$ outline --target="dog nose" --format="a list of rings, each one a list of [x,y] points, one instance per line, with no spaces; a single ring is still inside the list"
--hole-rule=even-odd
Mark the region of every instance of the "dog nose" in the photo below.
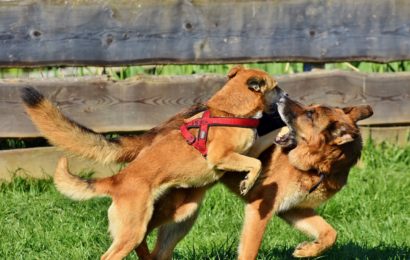
[[[289,96],[288,93],[280,88],[276,88],[277,93],[275,94],[277,94],[277,98],[278,102],[284,102],[288,97]]]

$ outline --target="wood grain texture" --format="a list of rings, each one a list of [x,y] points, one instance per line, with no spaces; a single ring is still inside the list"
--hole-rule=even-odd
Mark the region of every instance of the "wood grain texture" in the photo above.
[[[25,114],[19,96],[19,89],[25,86],[33,86],[56,103],[67,116],[83,125],[88,127],[98,132],[125,132],[146,130],[162,122],[182,109],[199,102],[204,102],[223,85],[226,80],[224,76],[218,75],[195,75],[191,76],[142,76],[116,82],[101,78],[30,80],[0,80],[0,137],[36,137],[40,135]],[[370,118],[359,122],[363,125],[403,125],[410,124],[410,73],[374,74],[369,74],[341,71],[315,71],[310,72],[277,77],[280,86],[284,89],[294,98],[306,104],[315,103],[326,104],[334,106],[346,106],[364,104],[370,104],[374,110],[374,115]]]
[[[72,119],[98,132],[125,132],[146,130],[164,121],[177,112],[193,104],[206,101],[208,97],[223,85],[224,78],[219,76],[201,76],[151,77],[136,77],[129,80],[116,82],[101,78],[93,78],[82,80],[71,79],[61,80],[49,80],[45,81],[39,80],[23,80],[15,82],[7,80],[0,82],[0,113],[6,112],[0,116],[0,137],[33,137],[40,135],[25,113],[19,97],[19,88],[30,85],[38,89],[46,96],[55,102],[64,113]]]
[[[236,1],[232,0],[210,1],[201,0],[189,1],[176,0],[162,1],[141,0],[137,1],[115,0],[86,0],[66,1],[11,0],[0,2],[0,66],[88,65],[162,64],[167,63],[218,63],[262,61],[282,61],[327,62],[362,60],[382,62],[410,59],[410,0],[352,0],[336,1],[320,0]]]
[[[5,181],[9,181],[16,176],[28,177],[40,179],[47,178],[54,175],[55,169],[58,159],[62,156],[67,156],[67,154],[53,147],[18,149],[0,151],[0,182]],[[409,144],[410,136],[410,125],[403,127],[361,127],[361,131],[364,141],[371,137],[377,144],[384,141],[405,146]],[[116,164],[104,165],[82,158],[75,156],[69,156],[69,163],[70,171],[75,174],[89,172],[93,172],[95,177],[101,177],[110,176],[118,172],[121,166]]]
[[[396,144],[400,146],[409,146],[410,142],[410,126],[388,127],[370,127],[364,126],[360,128],[364,141],[371,137],[376,143],[387,142],[392,144]]]
[[[120,165],[113,164],[107,165],[103,165],[90,160],[74,156],[70,156],[60,151],[53,147],[48,147],[44,148],[35,148],[8,150],[0,151],[0,181],[8,181],[16,176],[29,177],[41,179],[48,178],[54,175],[58,159],[62,156],[69,156],[69,163],[70,171],[75,174],[82,173],[88,173],[93,172],[95,177],[101,177],[110,176],[118,172],[121,167]]]

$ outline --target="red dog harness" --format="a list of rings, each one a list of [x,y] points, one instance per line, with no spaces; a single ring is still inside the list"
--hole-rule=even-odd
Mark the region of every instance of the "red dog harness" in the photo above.
[[[192,120],[192,121],[181,126],[180,129],[183,136],[186,139],[187,143],[191,145],[195,148],[206,158],[207,153],[207,149],[206,145],[208,133],[209,126],[230,126],[235,127],[256,128],[259,123],[259,119],[249,118],[235,118],[215,117],[211,117],[208,109],[203,114],[202,118]],[[199,128],[198,135],[197,138],[188,131],[192,128]]]

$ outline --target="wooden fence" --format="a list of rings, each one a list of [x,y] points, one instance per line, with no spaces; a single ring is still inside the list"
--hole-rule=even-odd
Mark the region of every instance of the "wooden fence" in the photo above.
[[[92,0],[56,1],[15,0],[0,3],[0,67],[93,65],[110,66],[135,64],[194,63],[229,63],[263,61],[333,62],[344,61],[368,61],[383,62],[410,59],[410,0],[375,0],[317,1],[302,0],[282,1],[128,1],[121,0],[103,1]],[[223,85],[225,77],[217,75],[195,75],[191,76],[169,76],[165,77],[141,76],[122,81],[113,81],[103,77],[36,80],[26,79],[0,80],[0,138],[32,138],[40,136],[23,111],[19,97],[19,89],[24,86],[34,86],[57,103],[69,117],[99,132],[129,132],[146,130],[164,120],[181,109],[197,102],[204,101]],[[340,106],[367,104],[373,105],[375,116],[361,122],[363,134],[379,140],[387,140],[403,144],[407,142],[410,128],[410,73],[369,74],[340,71],[316,71],[277,77],[280,85],[294,97],[305,103],[323,103]],[[27,174],[37,177],[44,174],[52,174],[59,153],[52,148],[0,150],[0,178],[10,178],[12,173]],[[115,167],[94,166],[103,174],[115,172]],[[90,163],[78,161],[75,165],[79,169]]]
[[[163,1],[141,0],[136,1],[120,0],[56,0],[52,1],[30,0],[14,0],[0,3],[0,39],[2,50],[0,54],[0,65],[7,66],[82,65],[107,65],[175,63],[216,63],[262,61],[279,61],[326,62],[362,60],[383,62],[410,59],[410,18],[410,2],[406,0],[348,0],[338,1],[318,0],[314,1],[304,0],[247,1],[222,0],[218,1],[204,0],[185,1],[171,0]]]

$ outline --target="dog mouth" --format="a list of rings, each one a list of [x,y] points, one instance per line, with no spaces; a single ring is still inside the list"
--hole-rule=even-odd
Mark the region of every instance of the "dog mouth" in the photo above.
[[[281,133],[276,137],[275,142],[278,145],[282,147],[287,149],[291,149],[295,148],[297,144],[296,137],[296,132],[293,126],[292,121],[292,117],[289,112],[289,110],[287,107],[289,102],[288,101],[289,98],[287,96],[283,96],[278,100],[277,105],[279,115],[282,120],[286,125],[288,129],[287,133],[281,134]]]
[[[297,144],[294,131],[289,129],[290,130],[286,133],[281,135],[278,135],[275,139],[275,144],[287,149],[291,149],[295,148]]]

